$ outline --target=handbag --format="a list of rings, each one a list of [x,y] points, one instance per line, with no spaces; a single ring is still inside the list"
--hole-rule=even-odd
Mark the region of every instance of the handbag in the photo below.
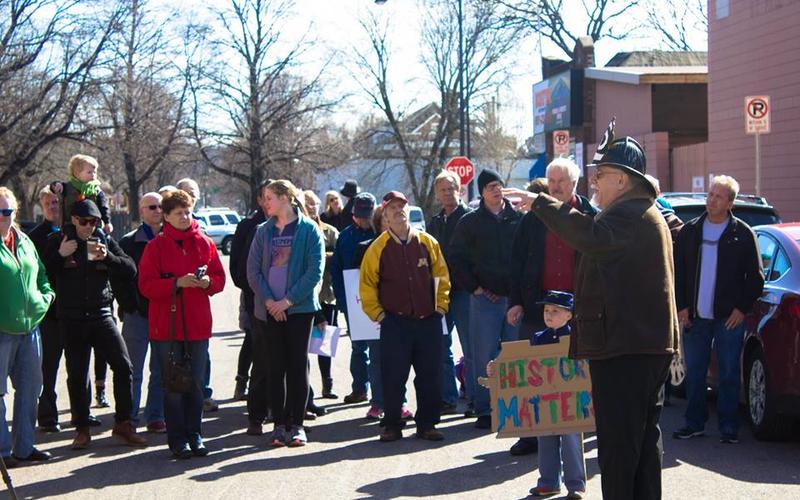
[[[166,392],[183,394],[191,392],[193,385],[193,378],[191,368],[191,357],[189,353],[189,347],[186,332],[185,311],[182,292],[178,290],[177,279],[172,291],[171,315],[169,333],[170,343],[171,341],[169,357],[164,380],[164,384]],[[184,326],[184,335],[183,342],[184,344],[183,355],[180,360],[176,359],[175,347],[176,343],[175,336],[175,332],[177,301],[178,296],[180,296],[182,321]]]

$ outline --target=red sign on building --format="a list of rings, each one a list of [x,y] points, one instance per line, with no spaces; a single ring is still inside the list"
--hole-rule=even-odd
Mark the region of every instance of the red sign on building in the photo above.
[[[468,184],[474,177],[474,166],[468,158],[464,156],[457,156],[449,160],[445,167],[446,170],[453,172],[460,177],[461,186]]]

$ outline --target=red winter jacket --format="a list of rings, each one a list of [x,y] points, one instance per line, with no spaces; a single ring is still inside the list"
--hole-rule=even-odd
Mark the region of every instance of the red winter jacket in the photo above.
[[[194,272],[199,266],[208,265],[207,274],[212,282],[207,289],[195,288],[180,288],[186,310],[185,316],[189,341],[204,340],[211,338],[212,320],[209,297],[223,290],[225,283],[225,274],[215,245],[209,238],[200,233],[198,223],[194,220],[191,227],[186,231],[179,231],[169,224],[165,224],[163,231],[147,244],[139,264],[138,284],[142,295],[149,299],[149,339],[159,341],[169,340],[170,313],[172,288],[178,277]],[[184,331],[181,313],[181,303],[178,297],[176,315],[175,339],[182,340]],[[183,242],[181,247],[177,241]]]

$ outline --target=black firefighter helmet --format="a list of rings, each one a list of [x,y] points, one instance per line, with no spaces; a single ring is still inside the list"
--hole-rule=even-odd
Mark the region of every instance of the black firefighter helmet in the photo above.
[[[609,145],[599,161],[588,166],[599,166],[606,165],[618,168],[638,179],[651,190],[654,196],[656,195],[655,188],[645,177],[646,171],[646,158],[642,147],[636,140],[629,136],[615,140]]]

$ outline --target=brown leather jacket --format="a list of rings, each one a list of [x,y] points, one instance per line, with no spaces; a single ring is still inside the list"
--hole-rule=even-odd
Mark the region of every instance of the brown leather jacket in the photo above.
[[[569,207],[546,195],[540,195],[531,208],[548,228],[581,253],[576,276],[574,326],[570,348],[571,358],[606,359],[629,354],[673,354],[677,349],[679,332],[674,291],[674,272],[672,246],[669,230],[650,193],[637,186],[622,196],[598,215],[591,217]]]

